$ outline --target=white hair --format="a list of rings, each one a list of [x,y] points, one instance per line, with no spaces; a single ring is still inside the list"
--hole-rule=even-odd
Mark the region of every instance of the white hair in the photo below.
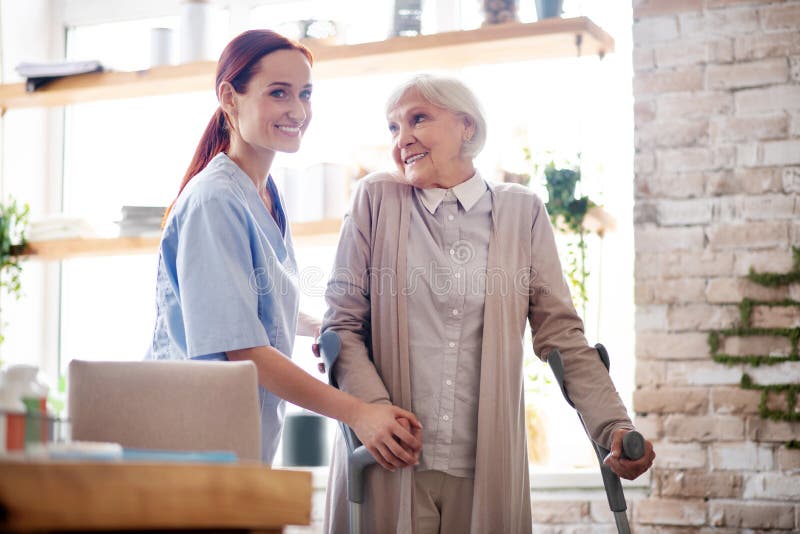
[[[389,97],[386,104],[386,114],[388,115],[405,95],[413,90],[418,91],[421,96],[433,105],[447,110],[455,114],[468,117],[474,126],[474,130],[472,138],[464,143],[462,150],[463,154],[473,158],[479,154],[485,144],[487,127],[484,113],[482,107],[474,93],[462,82],[456,78],[426,74],[421,74],[413,77],[396,88]]]

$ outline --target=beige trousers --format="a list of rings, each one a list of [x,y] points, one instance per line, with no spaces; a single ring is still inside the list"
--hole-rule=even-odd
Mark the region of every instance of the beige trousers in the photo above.
[[[417,534],[459,534],[468,533],[470,529],[473,492],[473,479],[452,476],[440,471],[427,470],[414,473],[415,483],[415,508],[414,514]]]

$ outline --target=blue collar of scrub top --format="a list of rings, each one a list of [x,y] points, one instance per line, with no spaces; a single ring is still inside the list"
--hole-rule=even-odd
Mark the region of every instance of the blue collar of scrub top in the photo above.
[[[271,200],[275,210],[276,222],[281,232],[282,237],[286,238],[286,218],[279,193],[272,177],[270,173],[267,178],[267,188],[270,194]]]

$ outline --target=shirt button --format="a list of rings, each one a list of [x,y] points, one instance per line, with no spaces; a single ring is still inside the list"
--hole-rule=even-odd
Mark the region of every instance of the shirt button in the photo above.
[[[452,386],[453,385],[453,381],[449,379],[445,381],[448,386]]]
[[[454,216],[453,215],[449,215],[448,218],[449,221],[453,221],[454,220]]]
[[[454,346],[455,348],[455,343],[453,342],[449,342],[449,347],[453,348]]]
[[[451,254],[449,255],[453,255],[455,254],[455,250],[454,249],[450,249],[449,253]]]
[[[449,419],[450,419],[448,415],[443,415],[442,418],[444,421],[449,421]]]
[[[459,312],[458,309],[453,309],[453,311],[452,312],[454,316],[457,316]]]

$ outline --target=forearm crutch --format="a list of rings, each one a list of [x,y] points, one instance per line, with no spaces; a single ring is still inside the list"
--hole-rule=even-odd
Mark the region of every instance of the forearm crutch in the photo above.
[[[603,461],[610,451],[599,445],[591,438],[581,415],[577,413],[583,427],[593,446],[597,456],[606,493],[610,508],[614,515],[617,529],[620,534],[631,534],[626,512],[627,507],[620,479]],[[625,434],[623,441],[623,457],[636,461],[644,455],[644,440],[641,434],[634,430]],[[568,394],[564,378],[564,367],[559,351],[555,349],[548,354],[548,361],[563,394],[570,406],[575,407]],[[608,353],[602,344],[594,345],[606,369],[609,370],[610,364]]]
[[[357,534],[361,533],[361,505],[364,500],[364,471],[367,466],[374,464],[375,460],[368,450],[363,446],[354,433],[346,424],[339,422],[339,426],[343,434],[347,449],[347,493],[349,508],[349,516],[350,534]],[[333,373],[334,365],[339,355],[341,348],[341,341],[338,335],[333,331],[327,331],[320,336],[318,340],[320,355],[324,362],[327,372],[330,385],[339,388]]]

